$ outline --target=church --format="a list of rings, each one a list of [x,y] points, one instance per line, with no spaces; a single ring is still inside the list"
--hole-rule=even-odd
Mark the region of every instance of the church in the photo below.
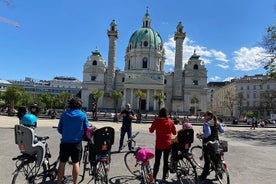
[[[164,69],[166,56],[162,38],[159,33],[154,30],[151,26],[152,21],[147,9],[142,21],[142,27],[135,31],[131,36],[127,45],[124,60],[124,71],[116,70],[116,40],[119,39],[119,34],[115,20],[110,23],[110,27],[107,31],[107,35],[109,39],[108,58],[107,65],[98,49],[94,50],[87,60],[84,65],[83,72],[82,93],[83,107],[90,111],[93,103],[91,92],[95,90],[100,90],[105,93],[98,101],[98,109],[110,109],[114,108],[114,101],[109,94],[113,89],[123,94],[123,98],[118,101],[119,110],[123,109],[126,103],[130,103],[133,109],[137,111],[140,105],[142,112],[149,112],[159,110],[160,102],[154,97],[159,94],[165,97],[161,104],[161,107],[165,106],[171,111],[176,112],[180,112],[184,114],[198,115],[202,111],[206,111],[207,105],[207,70],[199,55],[195,52],[189,59],[187,63],[183,66],[183,43],[186,36],[183,25],[179,22],[174,33],[175,47],[175,56],[174,71],[166,73]],[[135,97],[138,91],[145,93],[142,98]]]

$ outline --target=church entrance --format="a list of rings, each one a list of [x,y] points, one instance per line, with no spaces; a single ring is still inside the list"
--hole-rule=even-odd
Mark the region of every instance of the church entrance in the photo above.
[[[146,111],[146,100],[145,99],[141,99],[141,109],[142,113],[144,111]]]

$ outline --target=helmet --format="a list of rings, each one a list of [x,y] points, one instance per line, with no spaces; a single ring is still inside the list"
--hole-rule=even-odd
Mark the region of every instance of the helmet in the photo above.
[[[192,129],[193,128],[191,123],[185,122],[182,124],[182,128],[185,129]]]
[[[22,122],[20,123],[26,126],[35,126],[36,128],[37,118],[35,115],[31,114],[25,114],[22,118],[20,122]]]

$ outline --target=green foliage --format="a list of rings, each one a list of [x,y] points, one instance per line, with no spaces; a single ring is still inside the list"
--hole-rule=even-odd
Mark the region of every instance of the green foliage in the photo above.
[[[245,113],[246,117],[251,118],[255,117],[254,116],[254,112],[252,111],[246,111]]]
[[[24,89],[17,86],[12,86],[8,87],[5,93],[6,100],[9,105],[11,111],[12,109],[12,112],[15,107],[15,104],[18,102],[22,95],[24,91]]]
[[[110,96],[113,100],[114,98],[114,105],[115,111],[114,122],[117,122],[118,120],[117,112],[118,106],[118,100],[122,99],[123,98],[123,94],[115,90],[113,90],[110,92]]]
[[[264,47],[268,55],[266,56],[265,60],[267,61],[264,66],[264,68],[272,78],[276,78],[276,65],[275,61],[276,55],[276,26],[271,26],[267,28],[267,32],[266,35],[264,35],[261,45]]]
[[[163,100],[166,100],[166,96],[162,93],[157,94],[153,95],[153,98],[158,101],[158,109],[162,108],[161,107],[161,103],[165,101]]]

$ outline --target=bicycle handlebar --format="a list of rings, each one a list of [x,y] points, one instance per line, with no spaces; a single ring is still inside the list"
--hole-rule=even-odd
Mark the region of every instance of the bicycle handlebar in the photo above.
[[[139,134],[139,131],[138,131],[130,138],[133,139]]]

